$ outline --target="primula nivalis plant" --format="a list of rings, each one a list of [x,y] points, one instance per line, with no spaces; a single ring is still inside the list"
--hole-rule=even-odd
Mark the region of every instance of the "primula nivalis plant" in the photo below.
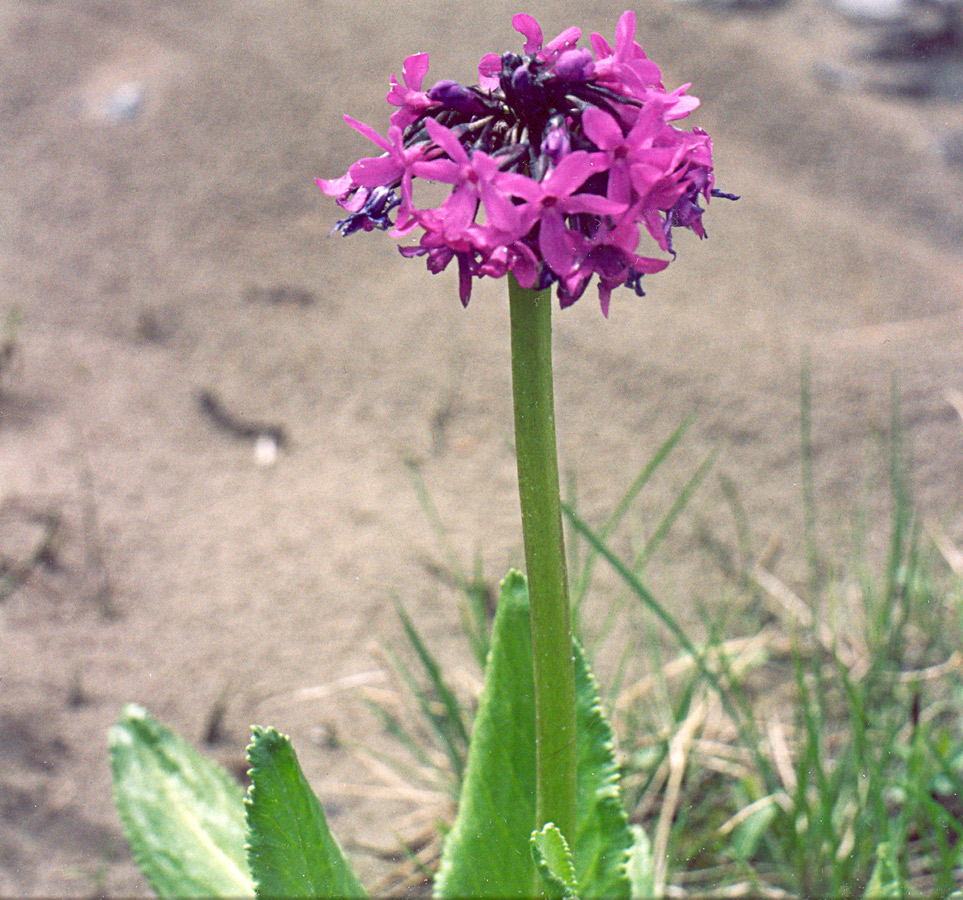
[[[457,259],[462,303],[468,304],[473,278],[508,276],[516,460],[526,576],[511,572],[502,584],[455,820],[446,836],[433,894],[439,898],[555,896],[624,899],[652,894],[656,871],[644,832],[632,830],[621,802],[612,739],[594,678],[572,633],[555,433],[551,327],[553,285],[563,308],[578,300],[595,274],[604,314],[615,286],[628,285],[641,295],[641,276],[664,269],[669,260],[638,254],[644,232],[664,254],[673,255],[672,229],[683,226],[704,237],[700,199],[724,195],[713,187],[711,142],[705,132],[674,127],[698,105],[684,86],[668,94],[657,69],[634,40],[635,16],[627,11],[619,20],[614,48],[594,33],[591,50],[577,47],[580,31],[570,27],[546,45],[535,19],[517,14],[512,23],[524,37],[523,54],[486,55],[479,64],[479,85],[442,81],[423,91],[429,57],[422,53],[406,58],[401,82],[393,77],[387,99],[393,107],[387,137],[346,115],[346,121],[383,152],[354,163],[343,177],[318,183],[349,212],[335,229],[345,235],[361,230],[392,229],[404,256],[424,256],[433,274]],[[272,729],[256,728],[249,752],[251,786],[245,798],[228,774],[202,757],[138,707],[130,707],[110,735],[115,794],[128,839],[144,873],[161,896],[364,896],[364,891],[327,826],[321,804],[308,785],[289,740]],[[421,209],[416,201],[415,178],[451,188],[439,206]]]
[[[417,243],[400,246],[403,256],[425,256],[429,270],[437,274],[457,259],[460,300],[467,306],[474,277],[513,275],[524,289],[542,290],[556,284],[561,307],[575,303],[596,274],[603,314],[607,315],[612,289],[625,284],[642,296],[641,277],[665,269],[669,260],[638,254],[643,228],[660,250],[673,255],[672,228],[685,227],[704,237],[700,198],[730,195],[714,189],[711,139],[702,129],[684,130],[672,125],[694,110],[700,101],[686,94],[689,84],[667,93],[658,68],[635,41],[636,15],[628,10],[619,19],[614,50],[599,34],[591,34],[592,51],[576,46],[582,32],[570,27],[545,45],[540,26],[530,15],[515,15],[513,25],[524,37],[523,53],[488,54],[479,62],[479,85],[466,86],[446,79],[423,91],[429,56],[423,52],[406,58],[401,83],[393,76],[387,100],[394,107],[387,138],[346,114],[345,121],[380,148],[384,154],[356,161],[340,179],[316,179],[320,188],[350,213],[334,229],[342,234],[392,228],[392,237],[407,239],[420,229]],[[414,178],[451,185],[451,191],[439,207],[419,209],[413,195]]]

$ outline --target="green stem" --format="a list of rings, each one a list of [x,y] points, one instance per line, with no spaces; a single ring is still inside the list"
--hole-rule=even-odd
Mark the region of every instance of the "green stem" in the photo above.
[[[536,811],[538,828],[552,821],[570,842],[574,840],[576,799],[576,749],[575,692],[570,611],[562,525],[555,429],[551,344],[551,291],[525,290],[509,275],[513,388],[517,462],[523,533],[531,611],[535,685],[537,782]]]

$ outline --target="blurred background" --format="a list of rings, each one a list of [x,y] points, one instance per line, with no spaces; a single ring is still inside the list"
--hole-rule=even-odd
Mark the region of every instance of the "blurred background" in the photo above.
[[[424,500],[429,497],[466,572],[478,557],[491,584],[522,561],[513,455],[505,285],[482,282],[463,311],[453,271],[433,277],[380,233],[330,238],[337,208],[315,188],[314,176],[334,177],[371,147],[340,118],[346,112],[384,132],[388,81],[412,52],[430,52],[429,84],[446,77],[471,83],[481,54],[521,47],[511,15],[534,14],[548,38],[572,24],[612,39],[623,4],[476,4],[267,0],[6,0],[0,13],[0,581],[0,894],[78,896],[143,894],[111,804],[106,732],[126,701],[137,701],[237,773],[252,721],[289,732],[337,833],[368,883],[385,872],[398,834],[418,821],[420,796],[396,771],[354,751],[392,744],[359,690],[392,686],[382,649],[401,642],[394,601],[401,601],[441,660],[457,668],[465,654],[450,561]],[[716,461],[646,573],[665,603],[694,628],[727,595],[701,554],[706,535],[734,547],[733,495],[757,547],[770,547],[786,585],[805,580],[801,380],[809,372],[814,529],[823,545],[841,546],[858,515],[871,553],[886,547],[888,494],[881,480],[896,395],[917,507],[947,548],[963,543],[963,267],[963,36],[958,5],[930,0],[659,0],[636,6],[639,40],[671,89],[687,81],[703,105],[688,121],[713,135],[718,186],[742,199],[713,202],[705,217],[709,240],[680,240],[675,264],[647,281],[645,299],[618,291],[605,321],[591,291],[554,321],[560,454],[571,495],[588,521],[600,522],[653,453],[686,417],[694,424],[631,514],[640,532],[662,515],[709,452]],[[600,603],[617,589],[601,565],[595,580]]]

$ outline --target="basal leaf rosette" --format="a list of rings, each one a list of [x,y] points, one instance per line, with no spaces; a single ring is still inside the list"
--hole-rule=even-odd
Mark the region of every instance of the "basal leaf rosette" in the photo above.
[[[573,26],[545,44],[536,19],[519,13],[512,24],[524,37],[523,53],[488,54],[479,62],[477,86],[443,80],[424,91],[429,56],[423,52],[406,58],[400,83],[394,76],[386,99],[394,108],[386,137],[346,114],[345,121],[382,150],[381,155],[357,160],[341,178],[316,180],[348,213],[334,229],[344,235],[381,228],[403,242],[398,249],[406,257],[425,256],[429,272],[438,273],[457,261],[461,302],[468,305],[473,278],[514,276],[523,288],[541,290],[554,285],[563,309],[579,299],[595,274],[603,313],[607,316],[612,289],[625,284],[642,297],[641,277],[665,269],[669,259],[638,254],[644,233],[662,251],[673,256],[672,229],[682,227],[705,237],[700,199],[730,195],[714,189],[711,139],[702,129],[682,130],[673,124],[697,108],[699,100],[686,94],[688,84],[667,93],[659,70],[635,40],[636,16],[628,10],[619,18],[614,48],[599,34],[591,34],[592,50],[577,45],[582,33]],[[451,186],[440,205],[420,209],[415,200],[415,179]]]

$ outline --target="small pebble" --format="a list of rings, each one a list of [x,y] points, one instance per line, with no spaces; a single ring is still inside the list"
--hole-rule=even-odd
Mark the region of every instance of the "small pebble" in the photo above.
[[[112,124],[118,124],[133,121],[138,117],[142,107],[145,93],[143,84],[137,82],[125,82],[119,86],[106,98],[105,109],[105,119]]]
[[[262,434],[257,437],[254,444],[254,460],[256,465],[260,468],[264,468],[272,466],[276,463],[278,455],[278,445],[276,439],[270,435]]]
[[[827,0],[827,5],[855,23],[894,23],[901,20],[906,16],[909,4],[906,0]]]

